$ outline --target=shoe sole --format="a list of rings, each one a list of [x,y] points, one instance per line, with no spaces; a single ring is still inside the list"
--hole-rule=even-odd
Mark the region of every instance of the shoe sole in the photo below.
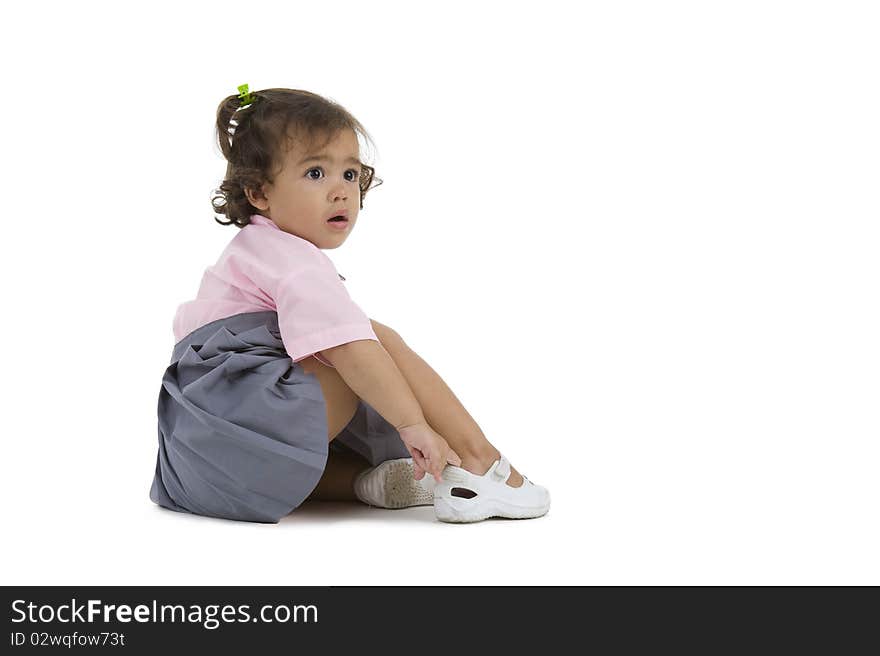
[[[549,511],[550,503],[537,508],[517,506],[497,499],[486,499],[478,502],[473,499],[455,498],[434,498],[435,513],[438,520],[451,523],[468,523],[482,521],[494,517],[510,519],[530,519],[545,515]]]
[[[434,501],[433,492],[426,490],[420,483],[414,479],[412,463],[409,459],[398,459],[382,463],[379,467],[385,469],[383,480],[383,494],[385,505],[380,507],[395,509],[408,507],[432,505]]]

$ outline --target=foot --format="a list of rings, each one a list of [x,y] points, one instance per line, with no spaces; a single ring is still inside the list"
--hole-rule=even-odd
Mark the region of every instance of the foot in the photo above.
[[[433,505],[434,478],[425,476],[420,482],[414,479],[412,457],[385,461],[378,466],[369,468],[358,474],[354,482],[354,492],[358,499],[368,505],[384,508],[402,508],[429,505]]]
[[[537,518],[547,513],[550,506],[550,497],[548,489],[536,484],[522,475],[520,485],[509,485],[513,470],[505,457],[500,455],[483,473],[483,465],[471,464],[471,469],[448,464],[444,469],[441,483],[437,483],[434,493],[434,504],[435,514],[439,521],[460,523],[481,521],[493,517],[517,519]]]
[[[498,460],[502,455],[496,450],[482,456],[462,456],[462,463],[460,466],[467,471],[479,476],[483,476],[487,472],[494,462]],[[512,487],[520,487],[523,483],[523,478],[519,472],[511,465],[510,469],[511,473],[506,484]]]

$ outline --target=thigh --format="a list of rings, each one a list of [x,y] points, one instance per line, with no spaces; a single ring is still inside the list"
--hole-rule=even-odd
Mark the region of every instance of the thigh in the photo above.
[[[356,394],[352,391],[333,367],[328,367],[311,356],[298,362],[307,373],[314,373],[320,383],[324,397],[326,406],[328,430],[328,441],[332,441],[346,426],[351,420],[356,412],[359,400]]]

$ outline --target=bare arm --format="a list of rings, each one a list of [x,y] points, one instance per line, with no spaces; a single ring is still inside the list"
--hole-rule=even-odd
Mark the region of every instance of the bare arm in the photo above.
[[[357,395],[371,406],[387,421],[398,429],[415,424],[427,423],[420,406],[409,385],[392,358],[380,343],[374,340],[367,339],[350,342],[321,351],[322,355],[335,367],[344,381]]]

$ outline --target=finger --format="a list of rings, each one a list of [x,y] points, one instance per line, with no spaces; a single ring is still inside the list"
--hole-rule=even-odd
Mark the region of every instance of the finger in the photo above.
[[[446,463],[444,458],[439,457],[439,453],[438,456],[431,459],[429,469],[430,472],[438,483],[442,483],[442,472],[444,468]]]
[[[439,483],[442,471],[446,464],[446,461],[439,448],[430,455],[432,456],[428,460],[428,464],[427,471],[436,478]]]
[[[447,457],[447,462],[456,466],[460,466],[462,461],[456,452],[450,448]]]
[[[422,471],[427,471],[428,467],[425,459],[421,452],[416,449],[413,452],[413,457],[414,467],[418,467]]]
[[[415,480],[420,480],[424,477],[425,473],[424,469],[423,469],[414,458],[413,463],[413,472]]]

